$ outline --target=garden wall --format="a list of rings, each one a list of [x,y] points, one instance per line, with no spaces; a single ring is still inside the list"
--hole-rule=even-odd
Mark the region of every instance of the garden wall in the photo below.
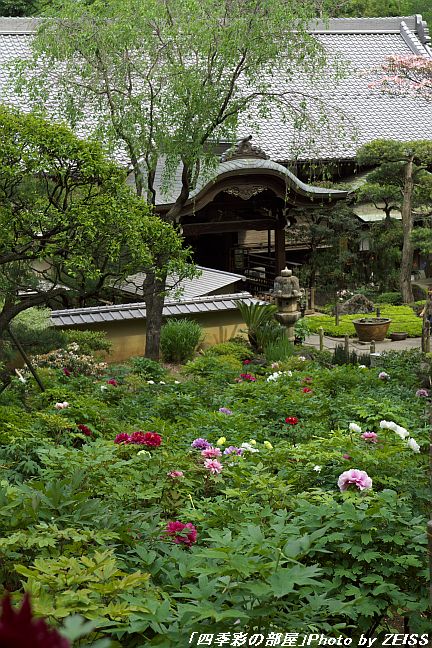
[[[71,328],[83,330],[104,331],[112,344],[112,351],[109,357],[109,362],[119,362],[134,356],[143,355],[145,347],[146,331],[146,324],[145,319],[126,320],[80,325],[75,325],[71,327],[59,327],[64,329]],[[239,312],[234,310],[225,312],[203,313],[192,315],[188,315],[188,319],[196,321],[204,330],[204,345],[211,345],[226,341],[242,332],[246,328]]]

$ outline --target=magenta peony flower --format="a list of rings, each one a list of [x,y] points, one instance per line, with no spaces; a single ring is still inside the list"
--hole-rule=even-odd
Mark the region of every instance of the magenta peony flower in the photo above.
[[[165,532],[172,537],[174,543],[179,544],[183,544],[187,546],[191,546],[193,544],[197,541],[197,531],[195,527],[192,523],[187,523],[185,524],[179,521],[169,521],[167,525]]]
[[[346,453],[342,455],[342,458],[346,460],[351,460],[352,457],[348,454]]]
[[[351,469],[344,472],[339,476],[338,482],[338,486],[341,491],[344,491],[348,489],[350,485],[354,485],[361,491],[372,488],[372,479],[368,476],[366,472],[356,469]]]
[[[378,436],[376,433],[372,432],[365,432],[359,436],[364,439],[364,440],[369,442],[376,443],[378,442]]]
[[[109,379],[108,381],[107,379],[107,384],[114,386],[118,386],[118,384],[117,380],[113,379]]]
[[[241,375],[240,373],[240,378],[244,381],[255,382],[256,380],[256,379],[252,374],[248,373],[242,373]]]
[[[308,387],[305,387],[302,389],[303,393],[312,393],[312,389]]]
[[[93,433],[92,432],[88,426],[82,424],[78,424],[77,426],[78,430],[87,436],[92,436]]]
[[[290,416],[286,418],[285,419],[285,423],[289,424],[290,425],[296,425],[299,421],[298,417]]]
[[[59,634],[57,630],[49,628],[44,619],[33,619],[28,593],[23,600],[20,610],[17,611],[13,609],[8,595],[2,600],[2,613],[0,619],[0,648],[70,648],[69,642]]]
[[[119,444],[123,444],[121,443],[128,444],[130,443],[130,435],[124,432],[119,434],[115,437],[114,443]]]
[[[184,472],[182,471],[176,470],[172,470],[174,471],[170,471],[166,474],[170,477],[174,479],[184,477]]]
[[[251,364],[251,360],[250,359],[246,359],[243,361],[243,365],[247,365]]]
[[[211,444],[205,439],[201,438],[197,438],[192,442],[191,447],[195,449],[201,450],[212,447],[211,446]]]
[[[68,368],[64,367],[62,371],[63,371],[63,372],[66,377],[70,377],[71,376],[71,372]]]
[[[221,473],[223,469],[223,465],[218,461],[215,459],[206,459],[204,463],[205,468],[211,472],[213,474],[217,474]]]
[[[201,455],[206,458],[213,458],[220,457],[222,454],[221,450],[218,448],[209,447],[201,451]]]

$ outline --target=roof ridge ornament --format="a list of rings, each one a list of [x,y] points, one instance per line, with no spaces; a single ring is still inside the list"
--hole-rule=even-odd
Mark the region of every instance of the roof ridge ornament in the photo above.
[[[256,146],[251,143],[252,135],[246,137],[238,139],[235,146],[224,152],[220,158],[221,162],[225,162],[236,159],[243,159],[247,158],[268,160],[270,158],[260,146]]]

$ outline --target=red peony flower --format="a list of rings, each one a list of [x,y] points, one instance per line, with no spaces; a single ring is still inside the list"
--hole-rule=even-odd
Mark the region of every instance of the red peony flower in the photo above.
[[[247,359],[243,361],[243,365],[247,365],[251,364],[251,360],[249,359]]]
[[[305,387],[302,389],[303,393],[312,393],[312,389],[308,387]]]
[[[13,609],[8,595],[2,600],[2,613],[0,619],[0,648],[42,648],[70,648],[69,642],[59,634],[57,630],[49,628],[44,619],[33,619],[28,594],[25,595],[21,608],[17,611]]]
[[[187,546],[191,546],[193,544],[197,541],[197,530],[192,523],[187,523],[185,524],[179,521],[169,521],[167,525],[165,532],[172,537],[173,541],[177,544],[183,544]]]
[[[297,417],[292,416],[285,418],[285,423],[289,424],[290,425],[296,425],[299,421]]]
[[[63,370],[64,375],[68,377],[72,376],[71,375],[71,371],[68,368],[64,367]]]
[[[109,379],[108,381],[107,379],[107,384],[114,386],[118,386],[118,382],[114,379]]]
[[[131,439],[130,435],[124,432],[119,434],[115,437],[114,443],[118,444],[122,444],[122,443],[126,444],[130,443],[130,439]]]
[[[92,432],[88,426],[82,424],[78,424],[77,427],[81,432],[87,436],[92,436]]]
[[[162,442],[162,438],[159,434],[152,432],[143,432],[139,431],[133,433],[130,437],[130,443],[145,445],[150,446],[160,446]]]

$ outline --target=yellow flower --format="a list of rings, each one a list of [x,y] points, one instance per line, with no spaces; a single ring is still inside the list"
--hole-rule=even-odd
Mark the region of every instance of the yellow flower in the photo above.
[[[252,445],[256,445],[257,441],[256,443],[256,440],[252,439],[248,442]]]
[[[217,441],[216,445],[219,446],[221,446],[225,444],[226,442],[226,438],[224,437],[220,437]]]
[[[268,441],[264,441],[263,444],[267,449],[273,449],[273,448],[272,444]]]

